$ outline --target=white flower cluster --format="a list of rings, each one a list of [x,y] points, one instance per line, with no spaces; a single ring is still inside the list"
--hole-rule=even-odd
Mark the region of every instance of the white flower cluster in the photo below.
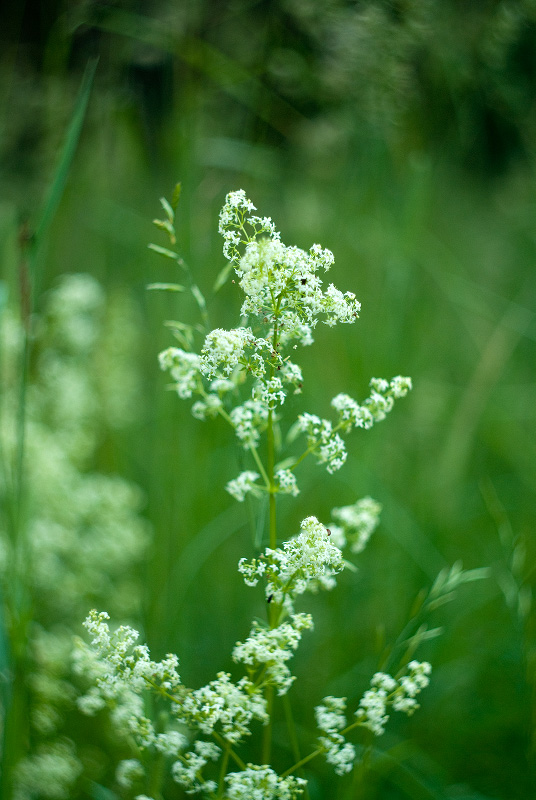
[[[332,407],[338,412],[339,418],[335,425],[330,420],[322,419],[314,414],[304,413],[298,417],[298,428],[306,434],[309,451],[314,453],[318,463],[325,463],[328,472],[333,473],[342,467],[348,457],[344,442],[338,431],[347,434],[354,428],[369,429],[376,422],[383,420],[394,405],[394,399],[405,396],[411,388],[411,378],[398,376],[389,381],[374,378],[370,380],[371,394],[361,405],[348,395],[341,393],[334,397],[331,402]]]
[[[245,448],[257,447],[261,434],[266,428],[269,410],[265,403],[257,399],[249,399],[242,405],[233,408],[230,414],[230,419],[238,438]]]
[[[346,742],[340,731],[347,726],[346,713],[346,698],[340,698],[330,696],[323,698],[323,704],[315,707],[315,715],[318,727],[322,734],[319,738],[319,742],[325,753],[327,762],[333,765],[337,774],[342,775],[350,771],[354,763],[356,754],[355,747],[350,743]]]
[[[429,676],[431,672],[431,665],[427,662],[412,661],[408,665],[408,674],[397,680],[388,674],[379,672],[374,675],[371,681],[371,689],[366,691],[360,701],[356,716],[361,725],[368,728],[377,736],[382,735],[389,717],[388,708],[411,715],[419,706],[415,698],[429,683]]]
[[[369,497],[364,497],[352,505],[332,509],[331,516],[339,524],[330,526],[333,542],[342,550],[349,543],[352,553],[360,553],[365,547],[370,537],[379,523],[379,518],[382,508],[378,502]]]
[[[225,779],[228,787],[226,793],[227,800],[294,800],[302,793],[307,781],[293,776],[283,778],[278,776],[271,767],[248,764],[244,770],[240,772],[228,774]]]
[[[126,737],[133,737],[140,748],[151,748],[169,757],[180,758],[174,769],[174,776],[180,775],[183,784],[199,771],[199,759],[207,755],[209,744],[197,742],[191,753],[184,753],[188,746],[188,740],[184,733],[171,727],[164,732],[156,733],[152,723],[144,714],[146,692],[151,690],[170,699],[172,716],[177,723],[194,735],[211,735],[218,728],[219,734],[229,743],[235,745],[251,732],[249,728],[253,720],[267,722],[266,701],[260,688],[245,677],[233,684],[229,673],[220,672],[214,680],[199,689],[191,690],[181,684],[177,671],[178,661],[176,655],[168,655],[160,662],[151,661],[147,645],[137,645],[138,632],[127,626],[122,626],[112,633],[107,623],[108,613],[92,611],[84,624],[92,637],[91,648],[78,640],[75,655],[76,672],[90,679],[93,684],[85,696],[79,698],[78,705],[83,712],[92,715],[105,706],[110,707],[112,720],[118,731]],[[137,762],[128,759],[120,764],[117,779],[122,786],[131,783],[139,772]],[[307,626],[308,621],[298,617],[286,636],[286,646],[289,651],[296,648],[299,638],[298,631]],[[285,646],[281,637],[280,646]]]
[[[162,370],[168,370],[175,383],[175,387],[178,394],[183,399],[191,397],[198,387],[198,376],[200,372],[200,357],[196,354],[187,352],[179,348],[174,347],[170,347],[159,354],[159,363]]]
[[[228,193],[226,200],[219,217],[219,233],[224,237],[224,255],[230,260],[235,259],[239,253],[238,246],[242,240],[239,231],[244,229],[245,220],[252,225],[257,233],[264,233],[273,238],[277,238],[277,233],[270,219],[266,218],[262,219],[250,214],[257,209],[247,198],[244,189]]]
[[[16,766],[14,772],[16,787],[15,797],[25,800],[44,796],[50,798],[68,798],[70,789],[82,772],[82,765],[76,755],[72,743],[67,740],[47,744],[43,744],[32,754],[23,758]],[[46,786],[46,796],[42,793]]]
[[[190,692],[185,696],[180,706],[175,707],[175,713],[185,720],[194,728],[199,728],[203,734],[211,734],[217,725],[221,726],[222,734],[227,741],[236,744],[245,736],[250,734],[249,725],[254,718],[263,722],[267,722],[266,705],[265,700],[258,688],[244,677],[235,685],[229,674],[220,672],[215,679],[205,686]]]
[[[144,770],[140,761],[136,759],[127,759],[119,762],[116,769],[116,782],[123,788],[130,788],[134,782],[143,778],[144,774]]]
[[[88,777],[72,738],[83,744],[69,723],[76,694],[71,661],[72,637],[91,604],[109,599],[114,614],[129,615],[139,610],[139,592],[132,578],[134,566],[142,559],[149,540],[148,522],[140,513],[145,498],[138,487],[114,474],[98,472],[103,437],[128,428],[143,412],[144,394],[137,361],[141,332],[129,291],[125,288],[107,293],[91,275],[65,274],[43,295],[31,327],[32,368],[27,377],[24,410],[20,405],[21,357],[25,333],[16,294],[2,297],[0,320],[0,449],[3,466],[15,464],[21,442],[20,411],[24,411],[24,457],[19,476],[28,490],[28,504],[17,535],[25,544],[23,581],[32,610],[32,623],[14,659],[23,672],[28,713],[25,719],[27,746],[16,747],[12,759],[11,796],[26,800],[37,797],[64,798],[74,796],[76,783]],[[5,596],[13,582],[20,554],[10,534],[9,508],[13,498],[12,468],[0,470],[0,592]],[[95,758],[105,757],[95,741]]]
[[[244,558],[239,561],[239,568],[247,585],[255,586],[262,575],[266,575],[266,597],[272,602],[283,604],[290,612],[293,607],[293,599],[308,590],[315,591],[320,585],[324,588],[332,588],[334,575],[344,569],[344,561],[340,549],[330,541],[330,533],[315,517],[311,516],[302,521],[300,533],[283,544],[283,548],[272,549],[267,547],[262,556],[249,562]]]
[[[254,493],[258,492],[260,487],[256,486],[256,480],[260,477],[259,473],[252,471],[243,471],[237,478],[230,481],[226,484],[226,491],[238,501],[243,502],[247,493],[251,492]]]
[[[243,663],[249,667],[252,675],[262,666],[264,667],[263,678],[263,685],[273,685],[280,696],[287,692],[295,678],[291,675],[286,663],[297,648],[301,638],[301,631],[313,628],[312,615],[300,613],[291,615],[290,620],[281,624],[277,627],[270,629],[254,621],[250,634],[246,641],[237,643],[233,650],[233,661]]]
[[[217,329],[210,332],[206,337],[201,353],[199,368],[202,374],[209,379],[227,377],[241,364],[257,377],[262,377],[265,373],[265,367],[264,360],[260,354],[264,350],[271,350],[270,344],[262,338],[255,338],[250,328],[239,328],[231,330]],[[252,353],[247,354],[247,348],[251,349]]]
[[[78,639],[74,655],[75,672],[89,678],[93,683],[87,694],[78,699],[79,710],[91,715],[108,704],[112,710],[112,718],[118,729],[133,736],[141,747],[149,747],[155,745],[157,739],[152,722],[145,716],[143,695],[149,685],[158,686],[160,690],[170,694],[180,691],[181,683],[177,672],[178,658],[171,653],[160,662],[152,662],[146,645],[135,645],[140,634],[129,626],[122,626],[112,634],[106,621],[109,617],[108,613],[92,610],[84,624],[92,637],[91,648]]]
[[[292,343],[311,344],[313,330],[321,317],[327,325],[355,322],[361,305],[351,292],[342,293],[332,283],[324,292],[318,272],[329,270],[333,263],[333,254],[316,244],[307,251],[283,245],[271,219],[251,215],[255,208],[242,189],[228,194],[220,216],[219,229],[224,238],[224,254],[231,260],[246,298],[241,308],[241,317],[252,317],[253,327],[239,327],[229,330],[217,328],[207,334],[199,355],[177,347],[171,347],[159,354],[161,368],[170,372],[175,389],[181,398],[201,397],[193,404],[192,412],[196,418],[204,419],[220,414],[231,423],[241,443],[249,449],[257,446],[261,435],[279,407],[284,403],[290,388],[296,393],[300,393],[303,380],[301,370],[282,351]],[[342,438],[330,429],[324,433],[316,454],[333,471],[341,466],[346,457]],[[241,404],[234,405],[239,390],[248,375],[253,377],[250,394]],[[274,485],[279,491],[297,494],[297,485],[288,476]]]
[[[288,469],[281,469],[276,472],[275,477],[279,492],[285,494],[290,494],[293,496],[297,496],[300,492],[295,475]]]
[[[344,733],[358,725],[368,728],[377,736],[383,735],[389,716],[389,709],[404,712],[410,716],[419,706],[415,698],[418,693],[429,684],[431,665],[427,662],[412,661],[407,666],[408,673],[397,679],[386,673],[380,672],[375,673],[371,680],[371,688],[365,692],[355,713],[356,722],[348,725],[346,715],[346,698],[342,698],[329,696],[323,699],[322,704],[314,708],[317,725],[320,731],[319,742],[328,762],[333,765],[337,774],[341,775],[352,770],[355,761],[356,753],[354,745],[345,741]]]
[[[188,794],[192,794],[200,792],[207,793],[212,793],[216,791],[217,785],[213,780],[204,780],[201,774],[203,769],[210,760],[216,760],[219,756],[221,752],[220,748],[209,742],[199,740],[194,743],[193,750],[183,756],[173,764],[171,771],[173,779],[182,786]]]
[[[328,420],[320,418],[314,414],[304,413],[298,417],[298,427],[307,434],[307,442],[309,450],[315,453],[318,463],[327,463],[327,471],[331,474],[341,468],[347,459],[347,454],[344,442],[341,437],[333,428],[332,423]]]
[[[232,261],[246,297],[241,310],[242,315],[264,316],[274,314],[282,339],[286,343],[296,338],[303,344],[309,344],[312,340],[311,332],[321,314],[325,316],[325,323],[330,325],[355,322],[361,306],[352,292],[341,293],[332,283],[324,293],[318,273],[320,269],[329,270],[334,262],[333,254],[316,243],[307,252],[293,246],[287,247],[282,243],[271,219],[254,217],[249,214],[253,207],[243,191],[228,194],[220,216],[220,231],[224,238],[224,254]],[[240,249],[241,244],[244,248],[242,255]]]

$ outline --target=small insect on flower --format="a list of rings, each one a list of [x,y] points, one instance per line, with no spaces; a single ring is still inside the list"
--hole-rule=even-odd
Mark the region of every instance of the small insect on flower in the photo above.
[[[331,536],[331,530],[328,528],[326,528],[327,535],[330,536]]]
[[[272,592],[267,598],[267,603],[271,603],[273,599],[274,596]]]

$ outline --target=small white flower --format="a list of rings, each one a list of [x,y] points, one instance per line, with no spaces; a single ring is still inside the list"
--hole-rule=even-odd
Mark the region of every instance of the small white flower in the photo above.
[[[230,481],[226,484],[226,491],[230,494],[237,500],[242,503],[245,498],[245,495],[250,492],[258,493],[259,489],[255,484],[255,483],[260,476],[259,473],[252,471],[243,471],[237,478]]]
[[[206,378],[214,378],[219,371],[224,376],[229,376],[240,362],[243,357],[245,346],[253,340],[251,329],[239,328],[233,330],[215,329],[206,336],[200,359],[200,370]]]
[[[119,762],[116,771],[116,780],[119,785],[124,788],[130,788],[135,781],[144,777],[144,770],[142,764],[136,759],[128,759]]]
[[[230,800],[293,800],[302,793],[306,783],[304,779],[295,777],[291,775],[285,778],[279,777],[271,767],[248,764],[245,769],[240,772],[228,774],[225,779],[227,786],[226,797]]]
[[[289,622],[285,622],[273,629],[266,628],[254,621],[249,637],[243,643],[238,641],[233,650],[233,660],[255,668],[261,665],[266,665],[266,676],[269,682],[276,687],[278,694],[283,695],[288,691],[294,679],[285,663],[292,657],[293,652],[297,649],[301,636],[301,631],[312,627],[312,617],[307,614],[293,614]]]
[[[160,366],[162,370],[168,370],[175,383],[175,388],[180,398],[190,398],[197,387],[197,380],[200,373],[200,368],[201,364],[199,356],[193,353],[187,352],[179,348],[171,347],[160,353],[159,358]]]
[[[289,469],[281,469],[276,472],[275,477],[279,492],[286,494],[290,494],[296,497],[299,493],[296,477]]]
[[[381,505],[368,496],[357,501],[355,504],[343,507],[333,509],[331,513],[334,520],[341,525],[344,533],[344,538],[351,546],[352,552],[357,553],[361,552],[364,548],[373,532],[379,524],[379,518],[381,511]]]

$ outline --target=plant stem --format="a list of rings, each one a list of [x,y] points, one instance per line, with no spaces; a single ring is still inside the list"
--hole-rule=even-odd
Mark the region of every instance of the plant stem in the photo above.
[[[280,775],[281,778],[285,778],[307,763],[315,758],[323,752],[322,748],[318,748],[318,749],[310,753]]]
[[[274,687],[270,685],[265,688],[265,695],[267,703],[267,712],[269,717],[269,721],[264,728],[263,734],[262,751],[262,764],[266,765],[270,763],[271,755],[272,733],[272,721],[274,702]]]
[[[232,748],[230,744],[219,734],[215,731],[212,731],[212,735],[216,742],[225,750],[227,750],[229,755],[241,770],[245,770],[246,766],[245,762],[238,756]]]
[[[274,479],[275,455],[274,422],[274,411],[270,408],[268,413],[267,436],[267,474],[269,489],[269,545],[271,549],[276,549],[277,545],[276,489]],[[274,701],[274,686],[267,686],[265,692],[269,720],[264,729],[262,751],[262,764],[270,764]],[[269,605],[268,610],[269,626],[273,629],[277,624],[277,610]],[[273,352],[276,353],[278,330],[277,322],[275,322],[272,343]],[[270,370],[270,381],[274,375],[274,366]],[[274,310],[276,317],[279,309],[279,303]]]
[[[277,532],[276,509],[276,502],[274,478],[275,452],[275,448],[273,426],[273,410],[270,409],[268,418],[267,439],[267,474],[269,482],[269,546],[274,550],[277,546]]]
[[[293,773],[307,763],[315,758],[323,752],[324,752],[323,748],[318,748],[307,755],[300,760],[280,775],[283,778]],[[363,723],[359,720],[352,723],[339,732],[343,737],[350,731],[357,727],[363,727]]]
[[[229,757],[230,749],[230,745],[227,745],[224,751],[221,766],[218,786],[218,790],[217,797],[219,798],[223,797],[224,785],[224,780],[227,772],[228,766]]]
[[[266,484],[266,489],[270,492],[270,480],[262,462],[258,454],[256,447],[252,445],[249,449],[261,473],[261,475]]]

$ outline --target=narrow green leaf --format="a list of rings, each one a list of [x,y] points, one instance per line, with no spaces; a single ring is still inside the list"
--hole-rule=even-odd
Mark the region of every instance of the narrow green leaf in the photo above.
[[[174,211],[177,208],[180,197],[182,186],[181,182],[179,182],[175,185],[171,201],[171,205]]]
[[[428,611],[433,611],[445,604],[449,602],[455,598],[455,592],[448,592],[433,600],[428,604]]]
[[[213,291],[216,292],[223,287],[228,280],[232,270],[232,262],[227,263],[219,273],[213,286]]]
[[[199,307],[202,311],[206,310],[206,302],[204,297],[199,288],[196,284],[192,284],[191,289],[192,293],[197,302]]]
[[[173,225],[167,220],[153,219],[153,224],[161,230],[166,231],[171,237],[174,233],[173,229]]]
[[[169,258],[175,261],[179,261],[180,257],[177,253],[168,249],[152,243],[148,245],[148,248],[161,255],[167,258]]]
[[[154,283],[150,284],[145,287],[149,290],[158,290],[174,292],[185,292],[185,287],[181,285],[172,283]]]
[[[526,618],[531,611],[532,603],[532,592],[530,586],[525,585],[520,588],[518,594],[518,613],[521,618]]]
[[[186,350],[192,350],[194,338],[193,335],[192,326],[184,323],[172,321],[167,321],[163,324],[171,330],[174,336]]]
[[[444,632],[444,627],[437,627],[430,629],[426,630],[419,633],[418,641],[426,641],[441,636]]]
[[[470,570],[465,571],[463,574],[463,582],[466,583],[484,579],[488,578],[490,575],[490,570],[487,566]]]
[[[35,239],[36,247],[39,247],[51,223],[61,199],[79,139],[88,104],[92,86],[98,62],[98,59],[92,59],[87,64],[73,114],[69,125],[54,177],[44,204],[41,216],[35,230]]]
[[[170,320],[164,321],[164,325],[172,330],[180,330],[184,332],[189,331],[187,332],[192,332],[192,326],[186,323],[178,321]]]
[[[166,199],[165,197],[160,198],[160,202],[170,222],[174,222],[174,210]]]

